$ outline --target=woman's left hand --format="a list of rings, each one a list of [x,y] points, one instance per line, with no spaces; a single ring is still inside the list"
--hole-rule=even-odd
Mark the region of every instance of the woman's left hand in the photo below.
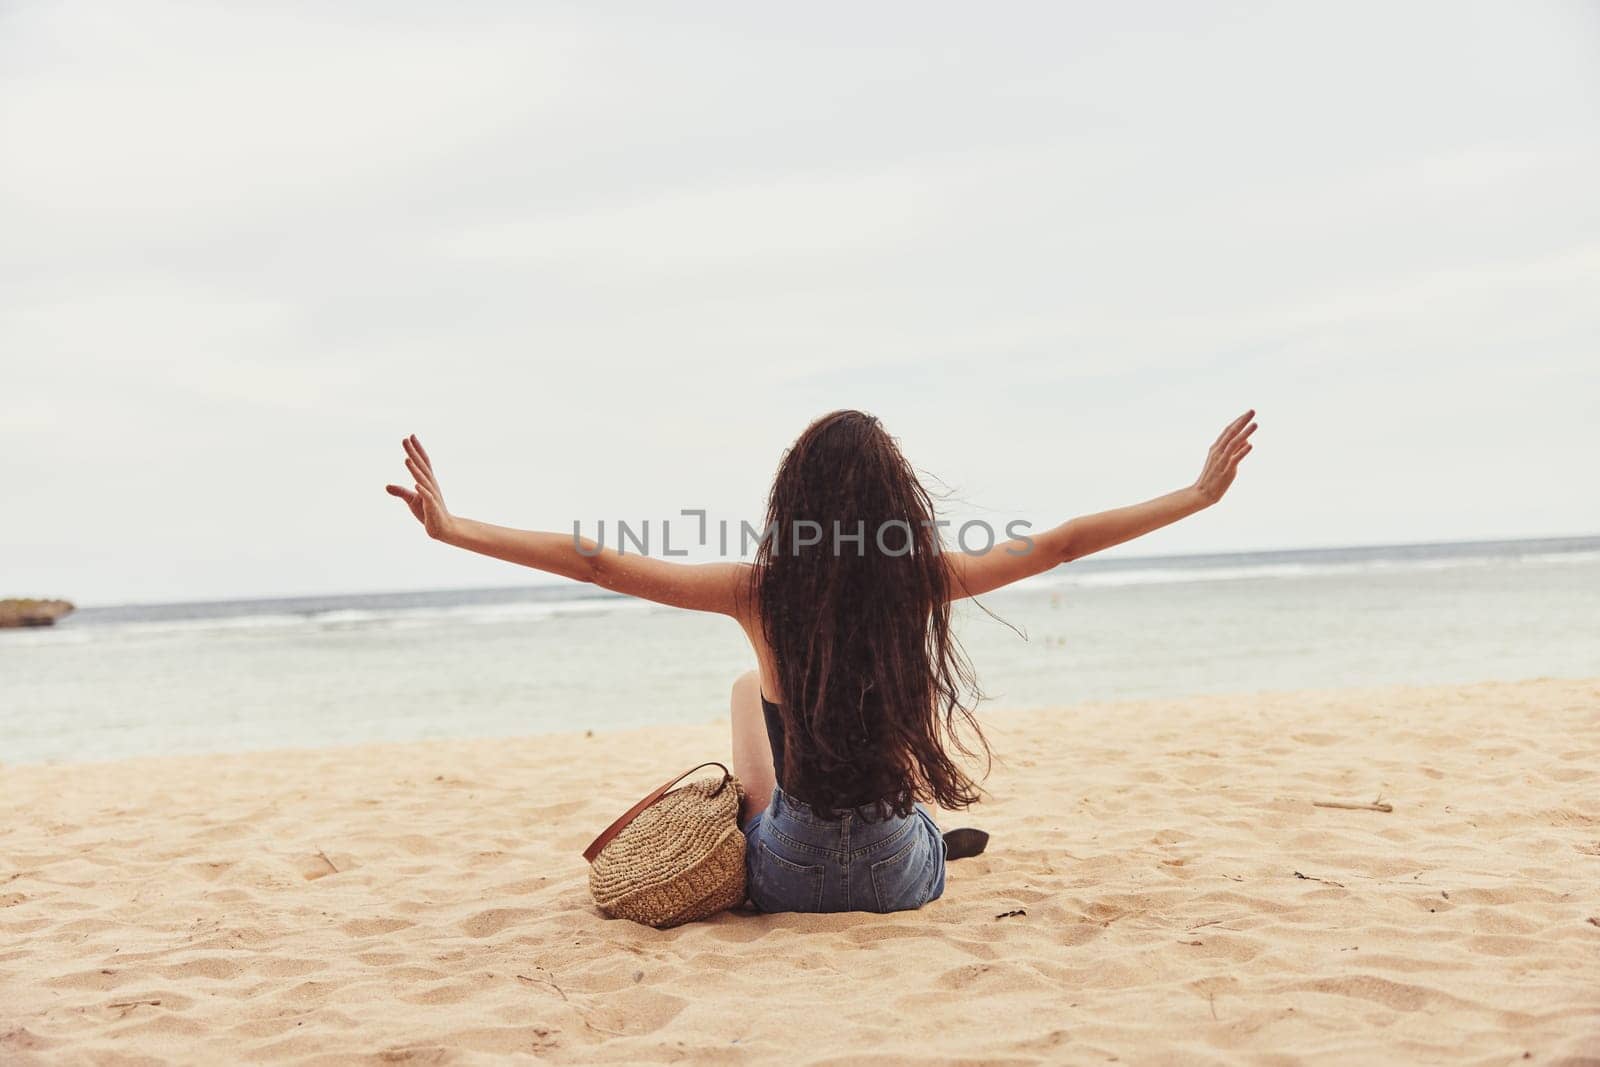
[[[414,481],[413,490],[408,490],[399,485],[391,484],[386,486],[386,492],[405,501],[416,519],[423,524],[428,535],[437,540],[445,540],[454,520],[447,509],[429,458],[417,437],[413,434],[402,440],[406,455],[405,463]]]
[[[1256,411],[1251,408],[1225,427],[1210,449],[1202,471],[1193,486],[1208,506],[1220,500],[1234,481],[1239,461],[1253,449],[1249,438],[1258,426],[1253,420]]]

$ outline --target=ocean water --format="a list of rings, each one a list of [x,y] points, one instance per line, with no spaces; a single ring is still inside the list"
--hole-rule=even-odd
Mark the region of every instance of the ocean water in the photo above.
[[[737,624],[725,619],[656,606],[572,585],[85,608],[51,629],[0,631],[0,763],[76,762],[136,756],[625,728],[645,724],[702,722],[726,715],[729,684],[753,662]],[[957,609],[958,628],[992,708],[1065,706],[1083,700],[1408,683],[1462,683],[1492,679],[1600,676],[1600,537],[1084,560],[982,599],[998,620],[965,601]]]

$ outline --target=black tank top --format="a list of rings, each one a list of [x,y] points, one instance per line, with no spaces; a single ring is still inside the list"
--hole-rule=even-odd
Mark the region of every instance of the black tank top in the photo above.
[[[808,798],[795,794],[783,779],[784,770],[783,765],[785,749],[780,705],[770,702],[762,692],[761,698],[766,730],[773,758],[775,779],[782,790],[793,799],[805,803],[809,803]],[[882,817],[882,808],[880,802],[863,800],[854,807],[858,810],[872,809],[873,817]]]
[[[784,746],[783,727],[780,708],[765,697],[763,691],[761,698],[766,730],[772,754],[776,780],[781,788],[787,793],[789,788],[782,780],[784,761]]]

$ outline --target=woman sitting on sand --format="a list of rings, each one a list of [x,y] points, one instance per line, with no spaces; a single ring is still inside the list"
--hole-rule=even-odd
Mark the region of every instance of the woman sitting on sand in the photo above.
[[[986,755],[987,746],[971,713],[977,697],[972,670],[950,628],[952,599],[977,596],[1163,527],[1219,501],[1229,487],[1255,427],[1249,410],[1221,431],[1193,485],[1140,504],[1077,518],[1033,537],[1018,537],[981,554],[942,552],[931,499],[876,417],[846,409],[815,420],[784,455],[769,496],[766,531],[753,563],[682,564],[619,551],[566,533],[522,531],[450,515],[426,451],[414,435],[403,441],[414,488],[390,485],[435,540],[666,605],[727,615],[742,625],[757,665],[733,684],[731,714],[734,771],[747,791],[739,817],[747,840],[749,900],[761,911],[892,911],[917,908],[943,894],[946,861],[981,851],[987,835],[971,830],[942,835],[923,801],[961,810],[979,799],[978,787],[950,754],[974,755],[959,730],[968,726]]]

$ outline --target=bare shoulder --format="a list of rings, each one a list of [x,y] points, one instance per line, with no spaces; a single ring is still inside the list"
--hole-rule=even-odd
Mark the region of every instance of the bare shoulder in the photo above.
[[[641,555],[625,554],[609,548],[595,558],[592,580],[600,587],[670,606],[739,617],[748,598],[745,588],[749,583],[749,564],[722,562],[688,564]]]
[[[1017,538],[983,553],[947,552],[943,554],[949,586],[948,595],[951,600],[979,596],[1048,570],[1059,561],[1051,558],[1048,552],[1042,551],[1030,540]]]
[[[705,608],[731,616],[742,623],[752,614],[751,605],[754,594],[752,586],[753,565],[742,562],[717,562],[691,565],[688,569],[695,573],[694,582],[705,599]]]
[[[753,622],[759,630],[760,621],[759,587],[755,565],[747,562],[718,564],[727,569],[726,575],[732,606],[730,613],[749,632]]]
[[[946,551],[942,556],[948,581],[948,595],[950,600],[955,600],[978,595],[989,590],[992,583],[986,579],[983,567],[975,565],[975,558],[964,553]]]

